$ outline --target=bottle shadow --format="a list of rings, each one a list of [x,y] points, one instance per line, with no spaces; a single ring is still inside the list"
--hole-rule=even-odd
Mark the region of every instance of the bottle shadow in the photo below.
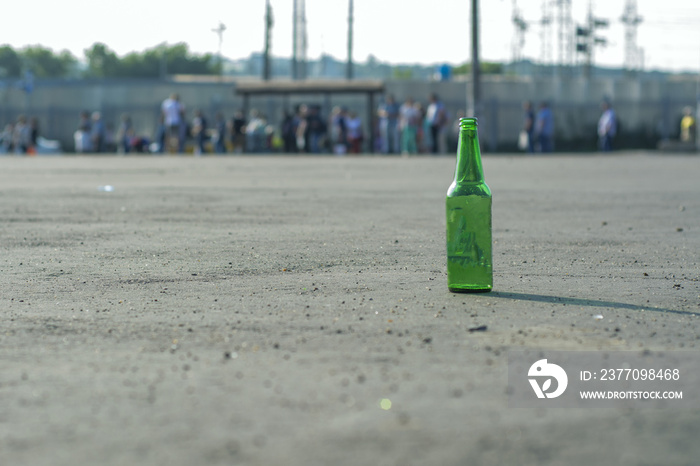
[[[497,298],[538,302],[554,304],[561,304],[575,306],[595,307],[632,310],[637,311],[645,311],[677,314],[697,317],[698,313],[694,312],[648,306],[642,306],[633,304],[611,301],[576,298],[546,295],[511,292],[492,291],[489,295]]]

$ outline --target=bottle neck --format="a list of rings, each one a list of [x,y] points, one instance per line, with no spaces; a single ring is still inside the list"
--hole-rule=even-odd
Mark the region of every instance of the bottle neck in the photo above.
[[[477,123],[475,118],[464,118],[460,120],[460,130],[458,142],[455,178],[455,183],[484,183],[484,177],[477,130]]]

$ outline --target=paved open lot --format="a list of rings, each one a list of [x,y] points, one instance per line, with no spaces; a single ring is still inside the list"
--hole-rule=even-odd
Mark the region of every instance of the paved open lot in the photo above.
[[[450,294],[445,287],[444,195],[453,175],[454,158],[308,157],[0,157],[0,464],[5,465],[446,465],[691,465],[700,457],[700,410],[675,408],[521,409],[508,408],[507,354],[514,349],[609,350],[684,352],[697,359],[700,346],[700,156],[627,153],[611,156],[485,157],[485,176],[494,194],[494,291],[486,294]]]

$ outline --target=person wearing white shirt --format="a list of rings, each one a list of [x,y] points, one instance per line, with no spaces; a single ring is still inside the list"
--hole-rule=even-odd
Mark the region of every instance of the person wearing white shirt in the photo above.
[[[165,141],[167,147],[174,147],[179,148],[180,145],[179,140],[180,127],[182,122],[181,120],[184,109],[184,107],[180,102],[178,94],[174,93],[161,104],[161,110],[164,120],[166,131],[166,136]]]

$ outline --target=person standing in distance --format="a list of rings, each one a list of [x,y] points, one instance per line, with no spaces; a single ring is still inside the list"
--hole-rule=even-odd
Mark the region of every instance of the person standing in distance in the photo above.
[[[611,151],[613,146],[613,140],[616,134],[617,128],[617,120],[616,115],[610,103],[606,100],[604,100],[601,105],[602,113],[598,123],[599,149],[604,152]]]
[[[539,110],[536,116],[535,125],[535,131],[537,135],[537,139],[539,144],[539,151],[542,153],[551,153],[554,149],[553,145],[554,133],[554,118],[548,102],[544,101],[540,104]]]
[[[179,99],[178,93],[174,93],[164,100],[161,106],[161,110],[164,121],[166,132],[165,142],[168,152],[174,152],[179,150],[179,134],[181,123],[181,119],[184,108]]]
[[[448,121],[446,108],[435,93],[429,95],[429,104],[426,113],[426,118],[429,124],[432,145],[431,150],[433,154],[437,154],[439,152],[444,152],[444,133],[443,129]]]

